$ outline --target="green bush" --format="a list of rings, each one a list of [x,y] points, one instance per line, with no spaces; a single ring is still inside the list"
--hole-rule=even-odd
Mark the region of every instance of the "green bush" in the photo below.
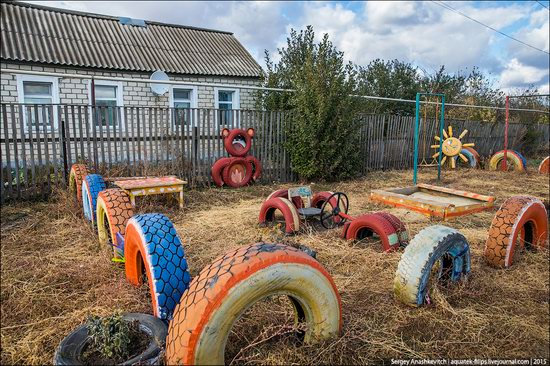
[[[138,321],[125,321],[120,313],[116,313],[110,316],[101,318],[96,316],[89,317],[86,323],[88,330],[88,335],[91,340],[91,343],[87,351],[88,354],[98,353],[107,360],[112,360],[116,362],[121,362],[129,358],[135,346],[135,339],[140,333]]]

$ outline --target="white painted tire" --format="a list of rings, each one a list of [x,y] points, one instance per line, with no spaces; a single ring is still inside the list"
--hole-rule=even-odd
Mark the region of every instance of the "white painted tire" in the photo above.
[[[454,282],[458,281],[470,272],[470,252],[469,245],[465,237],[456,230],[442,225],[435,225],[426,228],[419,232],[405,249],[397,268],[394,284],[394,293],[397,299],[410,306],[420,306],[424,304],[426,293],[429,289],[427,285],[432,269],[436,261],[443,261],[444,256],[453,262],[441,264],[437,280],[441,279],[444,268],[451,269],[450,280]]]

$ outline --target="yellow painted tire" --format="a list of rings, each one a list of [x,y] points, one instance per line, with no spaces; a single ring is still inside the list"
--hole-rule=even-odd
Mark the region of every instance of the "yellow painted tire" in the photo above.
[[[116,234],[119,233],[124,236],[127,222],[133,215],[133,207],[129,196],[127,192],[119,188],[112,188],[101,191],[98,195],[96,210],[97,226],[98,236],[100,244],[116,244]],[[123,258],[124,254],[114,246],[114,258]]]
[[[295,308],[296,320],[303,319],[307,324],[304,341],[311,342],[336,336],[340,333],[342,322],[340,297],[333,281],[328,273],[315,259],[296,249],[282,244],[257,243],[233,251],[219,258],[202,270],[198,276],[193,279],[188,290],[182,297],[174,312],[173,319],[170,323],[166,351],[166,365],[217,365],[224,364],[224,352],[227,339],[233,325],[245,311],[257,302],[270,296],[285,295],[290,297]]]
[[[525,166],[523,161],[521,157],[516,152],[512,150],[507,150],[507,163],[510,165],[507,170],[521,171],[525,171]],[[502,150],[494,154],[491,158],[488,165],[490,170],[500,170],[500,165],[504,159],[504,151]]]

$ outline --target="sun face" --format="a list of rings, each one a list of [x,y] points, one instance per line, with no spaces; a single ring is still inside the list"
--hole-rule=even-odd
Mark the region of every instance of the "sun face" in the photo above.
[[[463,162],[468,162],[468,159],[460,151],[465,147],[471,147],[475,145],[474,143],[464,143],[460,140],[468,133],[468,130],[464,130],[458,137],[453,137],[453,131],[452,126],[448,126],[448,131],[443,130],[443,135],[444,139],[441,147],[443,155],[441,161],[441,165],[444,166],[447,161],[449,161],[449,165],[452,169],[456,168],[456,161],[459,157]],[[439,150],[440,146],[439,143],[442,139],[438,136],[434,136],[434,138],[438,143],[430,146],[433,148]],[[434,159],[439,157],[440,152],[438,151],[432,156]]]

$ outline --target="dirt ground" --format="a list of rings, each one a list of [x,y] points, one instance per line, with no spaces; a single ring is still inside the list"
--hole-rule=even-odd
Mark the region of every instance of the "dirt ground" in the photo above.
[[[235,326],[226,350],[226,362],[231,363],[266,364],[363,364],[389,358],[508,358],[549,357],[549,249],[526,254],[509,270],[497,270],[485,264],[483,253],[487,232],[495,211],[504,200],[510,196],[528,194],[549,202],[549,181],[547,176],[537,175],[533,167],[528,174],[465,170],[445,173],[441,185],[496,196],[495,210],[465,216],[443,224],[458,229],[469,240],[472,253],[472,271],[467,281],[451,288],[440,288],[433,306],[411,309],[394,300],[392,289],[394,276],[402,252],[383,253],[379,242],[352,243],[339,238],[340,229],[324,230],[315,225],[307,225],[299,235],[284,239],[277,231],[258,228],[257,217],[261,203],[269,193],[285,185],[262,185],[237,190],[216,188],[186,192],[187,207],[182,210],[161,198],[138,201],[138,212],[162,212],[172,219],[183,242],[192,277],[216,257],[232,249],[258,241],[282,241],[309,246],[318,252],[317,258],[333,277],[342,298],[344,322],[342,336],[319,345],[302,345],[291,335],[291,308],[284,298],[267,300],[251,308]],[[117,309],[127,312],[152,312],[147,287],[134,288],[125,279],[123,266],[110,261],[111,249],[99,246],[95,233],[85,221],[78,206],[66,192],[57,192],[50,202],[14,204],[1,207],[1,364],[51,364],[54,351],[61,339],[91,314],[106,315]],[[343,191],[349,195],[352,215],[385,209],[404,220],[412,236],[425,227],[439,222],[416,213],[375,204],[368,200],[369,190],[411,185],[412,171],[373,172],[363,179],[335,184],[312,184],[313,190]],[[419,182],[434,183],[435,170],[421,171]]]

